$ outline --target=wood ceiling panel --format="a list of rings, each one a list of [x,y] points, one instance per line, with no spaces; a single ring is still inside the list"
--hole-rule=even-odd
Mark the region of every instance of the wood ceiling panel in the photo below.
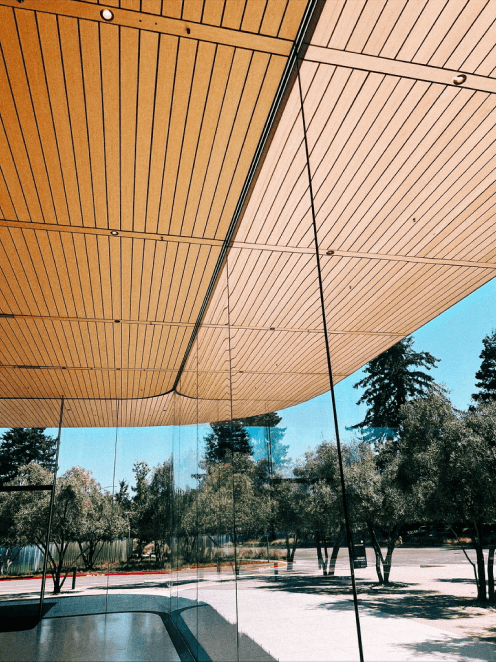
[[[203,8],[204,2],[203,0],[183,0],[182,13],[181,19],[188,21],[193,21],[199,23],[202,21]]]
[[[165,2],[162,1],[162,15],[173,18],[181,18],[182,12],[183,0],[168,0]]]
[[[188,39],[179,39],[177,66],[170,120],[171,129],[168,136],[166,156],[162,184],[162,195],[158,231],[166,234],[170,233],[170,220],[173,197],[172,193],[180,182],[177,182],[178,169],[181,155],[181,149],[186,127],[186,122],[191,95],[192,81],[197,54],[198,43]]]
[[[163,2],[116,1],[114,23],[103,23],[93,2],[69,2],[48,1],[41,13],[29,0],[14,8],[10,0],[0,0],[0,77],[2,86],[0,135],[0,311],[17,317],[0,317],[0,397],[0,422],[21,414],[35,422],[40,411],[56,426],[58,397],[66,396],[70,425],[191,424],[278,409],[322,393],[328,389],[306,159],[298,85],[289,89],[276,127],[248,195],[241,220],[234,225],[240,198],[306,4],[303,0],[251,0]],[[330,346],[335,382],[343,378],[493,277],[496,254],[493,217],[494,95],[491,64],[496,18],[494,3],[459,0],[357,0],[353,2],[325,2],[311,41],[308,60],[300,68]],[[457,69],[479,73],[463,88],[452,84]],[[51,400],[18,409],[27,396]],[[227,256],[222,244],[227,235],[236,242]]]
[[[308,3],[304,0],[288,0],[284,16],[281,23],[277,37],[284,39],[294,39],[294,35],[296,35],[301,22]]]
[[[286,327],[317,330],[322,330],[319,298],[316,279],[316,261],[314,256],[286,253],[273,253],[269,251],[242,251],[233,248],[229,257],[230,325],[277,327]],[[293,306],[295,301],[303,301],[303,305]]]
[[[282,21],[287,10],[296,13],[294,8],[289,8],[289,0],[284,2],[274,3],[268,2],[265,8],[262,22],[259,33],[271,36],[278,36],[281,28]],[[300,15],[300,21],[301,19],[301,13]]]
[[[226,0],[224,4],[224,8],[222,20],[222,27],[229,28],[235,30],[239,30],[243,19],[243,15],[245,11],[247,0]]]
[[[66,78],[62,57],[59,27],[57,17],[47,14],[38,14],[36,19],[46,84],[52,117],[53,127],[57,140],[57,155],[60,162],[60,167],[55,163],[55,174],[61,168],[63,176],[68,218],[70,225],[84,226],[83,211],[91,214],[91,222],[94,226],[94,215],[91,206],[92,196],[82,200],[79,175],[87,185],[89,172],[77,171],[77,157],[85,161],[85,146],[75,143],[76,136],[86,141],[85,132],[86,122],[77,127],[73,125],[72,118],[69,113]],[[54,151],[51,139],[47,146],[47,150]],[[53,222],[53,218],[45,215],[45,222]],[[17,70],[19,65],[14,61],[13,67]]]
[[[486,1],[469,3],[458,0],[450,0],[415,54],[413,61],[430,64],[434,66],[447,66],[447,61],[451,59],[456,68],[465,60],[474,44],[474,33],[470,34],[470,28],[475,28],[475,42],[483,31],[482,26],[487,26],[487,20],[490,24],[494,19],[494,8],[488,12],[483,12],[491,3]],[[455,49],[459,50],[456,57],[451,58]],[[465,36],[468,40],[464,43],[459,43],[464,41]]]
[[[168,35],[160,35],[158,55],[153,134],[151,142],[148,188],[147,192],[145,230],[149,232],[158,232],[159,226],[160,204],[161,206],[165,158],[168,148],[168,136],[171,131],[171,111],[173,95],[175,91],[174,83],[179,43],[179,39]]]
[[[205,123],[209,121],[205,116],[206,106],[213,90],[212,84],[218,81],[213,81],[214,67],[218,68],[217,59],[217,47],[212,44],[199,43],[195,58],[194,72],[191,72],[191,83],[188,103],[184,104],[188,109],[187,116],[184,122],[184,134],[177,137],[180,147],[180,154],[178,154],[178,162],[172,175],[175,185],[168,188],[174,194],[168,196],[169,200],[164,200],[162,219],[169,219],[166,224],[167,232],[173,234],[182,234],[186,205],[189,200],[189,190],[201,187],[201,182],[194,179],[196,159],[198,154],[199,141],[203,133],[203,126],[210,132],[215,125],[213,121],[210,130]],[[220,86],[212,95],[222,99],[225,81],[221,77]],[[199,172],[204,173],[204,167],[200,167]]]
[[[18,8],[2,0],[0,72],[7,93],[2,96],[0,214],[8,221],[49,223],[49,232],[21,227],[0,227],[0,250],[6,259],[1,266],[1,312],[25,316],[8,320],[13,338],[2,347],[2,365],[45,365],[51,368],[36,370],[36,392],[50,398],[65,390],[65,396],[84,397],[141,398],[172,388],[206,295],[229,226],[287,59],[270,55],[271,49],[289,54],[288,40],[294,39],[306,3],[210,2],[149,2],[146,9],[139,0],[109,3],[116,8],[114,24],[105,22],[89,8],[93,3],[45,3],[42,13],[28,1]],[[244,21],[243,30],[274,37],[283,32],[280,40],[260,38],[248,46],[269,48],[269,53],[233,48],[238,38],[232,28]],[[172,231],[177,237],[208,234],[220,238],[217,246],[163,241]],[[82,232],[61,234],[54,229],[60,225],[81,228]],[[208,41],[177,37],[190,32],[189,25]],[[116,237],[86,231],[97,227],[126,235]],[[174,19],[152,22],[142,11]],[[161,235],[152,239],[132,235],[152,231]],[[180,327],[154,325],[159,321],[181,323]],[[29,393],[29,378],[19,382]],[[239,32],[239,44],[246,46],[246,38]],[[107,409],[96,413],[110,420]],[[138,29],[142,20],[151,30]],[[143,420],[144,407],[135,420]]]
[[[221,24],[225,4],[224,0],[204,0],[203,7],[203,13],[202,22],[209,25],[220,26]]]
[[[240,30],[258,33],[262,24],[268,3],[268,0],[248,0],[249,4],[249,11],[244,11]]]
[[[4,178],[3,174],[0,169],[0,218],[5,219],[16,219],[16,216],[11,197]]]
[[[430,0],[419,0],[414,3],[409,2],[399,3],[393,0],[389,0],[379,19],[375,24],[373,29],[362,52],[387,58],[396,58],[398,53],[412,29],[422,17]],[[431,19],[437,15],[437,8],[428,10],[431,14]],[[390,20],[394,17],[394,22]]]

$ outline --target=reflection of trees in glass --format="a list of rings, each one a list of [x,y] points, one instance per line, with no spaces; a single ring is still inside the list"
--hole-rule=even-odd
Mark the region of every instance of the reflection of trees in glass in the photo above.
[[[230,421],[211,423],[210,426],[212,431],[205,437],[205,458],[208,463],[221,463],[227,461],[231,457],[233,453],[237,454],[252,455],[252,449],[248,432],[240,421],[235,420]]]
[[[151,472],[146,462],[135,462],[133,469],[135,476],[136,485],[132,488],[135,494],[131,502],[131,519],[133,534],[138,540],[138,554],[141,556],[146,545],[153,541],[157,563],[168,560],[168,541],[171,535],[174,497],[174,476],[172,458],[156,466]],[[121,484],[120,497],[126,504],[126,486]]]
[[[287,428],[277,427],[282,419],[275,411],[259,415],[236,420],[246,427],[253,447],[253,457],[256,462],[265,458],[270,458],[272,469],[276,470],[285,466],[288,461],[286,457],[290,445],[281,444]]]
[[[367,413],[363,421],[353,426],[353,429],[362,429],[364,440],[379,442],[393,439],[400,424],[400,408],[410,399],[427,395],[432,387],[434,381],[433,377],[424,372],[421,368],[429,370],[436,365],[437,359],[427,352],[415,352],[412,348],[414,338],[408,337],[402,340],[368,363],[364,370],[366,376],[354,385],[354,388],[365,388],[364,392],[357,404],[367,403],[368,408]]]
[[[266,491],[261,493],[255,489],[255,463],[244,454],[236,454],[232,462],[212,464],[207,465],[200,489],[184,517],[183,526],[192,535],[207,535],[211,536],[230,535],[235,544],[241,536],[245,537],[262,534],[266,529],[268,520],[268,504]]]
[[[59,593],[65,580],[63,573],[65,556],[71,542],[77,542],[80,548],[82,557],[86,565],[92,567],[104,542],[123,536],[126,529],[126,522],[117,509],[112,506],[111,496],[107,493],[102,493],[100,486],[91,476],[91,472],[79,467],[74,467],[58,478],[55,495],[48,562],[54,582],[54,594]],[[9,531],[10,538],[28,545],[36,545],[44,555],[50,497],[48,492],[28,492],[7,492],[2,500],[2,508],[10,509],[12,515]],[[11,484],[20,485],[46,485],[51,483],[52,473],[34,463],[20,469],[16,478]]]
[[[7,483],[15,478],[20,468],[33,462],[53,472],[57,440],[45,434],[45,428],[13,428],[6,431],[0,438],[0,484]]]
[[[487,402],[496,400],[496,332],[493,331],[491,334],[486,336],[482,341],[484,346],[479,358],[482,359],[481,365],[475,376],[478,381],[475,386],[481,390],[472,396],[476,402]]]

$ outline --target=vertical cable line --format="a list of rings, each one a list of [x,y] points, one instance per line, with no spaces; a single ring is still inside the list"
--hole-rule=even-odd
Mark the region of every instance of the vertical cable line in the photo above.
[[[119,420],[119,405],[120,403],[118,399],[116,399],[116,404],[117,408],[116,413],[115,439],[114,446],[113,477],[112,482],[112,495],[111,514],[112,522],[114,518],[115,488],[116,461],[117,449],[118,438]],[[107,575],[107,587],[105,598],[105,614],[107,614],[108,608],[108,596],[110,576],[110,571]],[[110,548],[110,555],[112,551],[112,545]]]
[[[47,568],[48,557],[54,506],[57,474],[58,470],[58,464],[62,423],[64,406],[64,398],[62,395],[61,402],[56,453],[52,487],[49,508],[49,516],[46,539],[45,546],[45,551],[43,565],[42,579],[39,610],[39,620],[42,620],[45,589]]]
[[[309,0],[289,56],[265,124],[256,150],[248,172],[229,226],[201,307],[196,320],[195,325],[171,390],[175,391],[178,385],[195,339],[214,291],[221,269],[224,264],[234,234],[242,215],[243,208],[256,174],[257,168],[262,158],[263,152],[271,131],[277,120],[277,114],[284,98],[285,93],[290,83],[292,74],[297,66],[297,56],[303,44],[305,35],[311,24],[311,20],[318,4],[318,0]]]
[[[196,630],[197,634],[196,641],[197,645],[196,656],[198,659],[199,651],[199,612],[198,608],[199,594],[199,541],[199,509],[198,505],[199,497],[199,486],[200,478],[197,478],[196,503],[196,541],[197,563],[196,601],[197,605],[196,614]],[[198,468],[199,444],[199,339],[197,335],[196,342],[196,422],[196,463]]]
[[[233,512],[234,562],[235,598],[236,624],[236,639],[237,661],[239,662],[239,637],[238,614],[238,592],[237,581],[238,575],[237,552],[236,520],[235,499],[234,461],[233,419],[233,403],[232,376],[231,332],[230,315],[229,269],[228,260],[229,255],[226,255],[226,279],[228,330],[228,360],[229,364],[230,406],[231,440],[231,458],[232,480]]]
[[[354,605],[360,662],[364,662],[356,585],[353,563],[352,543],[345,487],[342,455],[338,424],[337,413],[328,334],[327,330],[326,313],[322,279],[320,261],[317,229],[309,154],[300,72],[301,60],[297,59],[296,67],[303,129],[303,140],[305,152],[308,180],[315,251],[322,316],[326,353],[331,395],[333,417],[337,446],[343,506],[347,539]]]

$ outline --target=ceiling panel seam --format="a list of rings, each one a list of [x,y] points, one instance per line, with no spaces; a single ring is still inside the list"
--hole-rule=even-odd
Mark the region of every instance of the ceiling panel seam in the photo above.
[[[286,56],[290,54],[293,44],[291,40],[228,28],[206,25],[187,20],[177,19],[120,8],[111,8],[113,16],[110,22],[101,17],[102,5],[91,3],[82,3],[76,0],[25,0],[21,5],[15,0],[0,0],[0,6],[10,7],[16,11],[35,11],[40,14],[48,14],[91,21],[107,25],[114,25],[181,37],[194,40],[220,44],[249,50]]]
[[[357,71],[362,71],[366,73],[377,73],[386,75],[444,85],[477,91],[481,91],[493,94],[496,93],[496,79],[489,77],[453,69],[447,69],[426,64],[421,64],[371,55],[357,53],[314,45],[309,45],[305,55],[305,61],[347,68]],[[453,81],[462,73],[466,75],[466,79],[461,85]]]

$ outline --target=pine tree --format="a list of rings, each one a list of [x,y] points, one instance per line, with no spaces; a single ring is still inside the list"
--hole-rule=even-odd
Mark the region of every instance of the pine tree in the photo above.
[[[247,455],[252,455],[252,449],[249,434],[243,425],[237,421],[223,421],[209,424],[212,430],[205,438],[205,445],[206,449],[205,458],[208,463],[215,464],[229,461],[233,453],[237,453]]]
[[[284,467],[288,461],[286,457],[290,446],[282,444],[286,428],[276,427],[281,422],[282,418],[275,412],[267,412],[267,413],[241,419],[235,421],[247,427],[251,442],[253,446],[253,456],[255,461],[263,459],[270,459],[273,468]]]
[[[475,376],[478,381],[475,386],[482,390],[478,393],[472,395],[473,399],[478,402],[483,402],[496,401],[496,330],[482,340],[484,347],[479,357],[482,359],[481,365]]]
[[[11,428],[0,437],[0,484],[7,483],[16,477],[21,467],[33,462],[50,471],[54,469],[57,440],[45,434],[45,428]]]
[[[414,340],[408,336],[368,363],[365,369],[366,376],[353,386],[356,388],[365,388],[364,392],[357,404],[367,403],[368,410],[364,420],[352,428],[369,428],[364,433],[364,440],[371,441],[380,441],[386,439],[393,439],[400,422],[400,407],[410,399],[427,395],[434,386],[434,378],[418,368],[430,369],[436,366],[437,359],[427,352],[415,352],[412,348]]]

